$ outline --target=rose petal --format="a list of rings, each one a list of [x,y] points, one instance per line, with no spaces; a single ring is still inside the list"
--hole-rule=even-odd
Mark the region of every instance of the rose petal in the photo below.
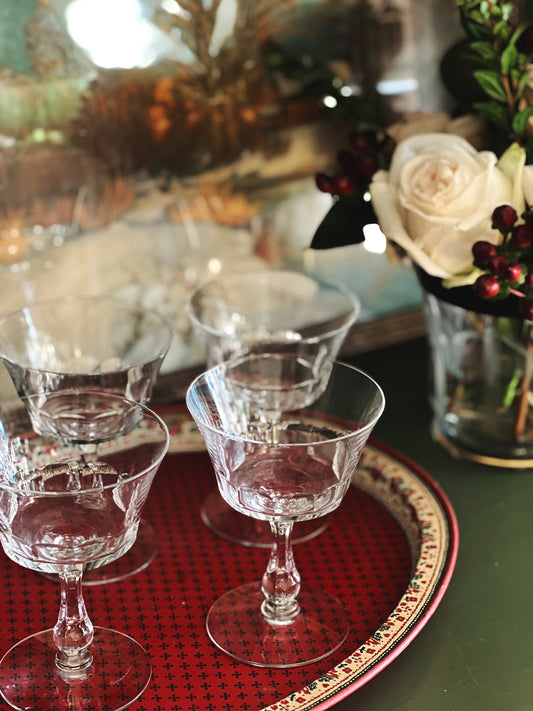
[[[529,206],[533,207],[533,165],[525,165],[523,173],[523,190],[525,199],[528,205]]]
[[[414,262],[430,274],[441,278],[451,276],[431,260],[428,255],[413,242],[405,230],[401,219],[396,207],[395,200],[390,188],[388,182],[379,179],[379,174],[376,174],[370,188],[372,203],[381,228],[386,237],[394,242],[404,249]],[[386,171],[379,171],[386,176]]]
[[[432,275],[443,278],[450,278],[459,275],[466,280],[473,271],[472,247],[475,241],[483,239],[497,244],[501,239],[500,233],[492,229],[491,216],[494,208],[501,204],[517,204],[517,212],[520,208],[522,177],[520,170],[520,154],[507,154],[500,170],[496,155],[489,151],[478,151],[463,138],[448,134],[431,133],[414,136],[402,142],[394,152],[389,172],[381,171],[375,176],[370,188],[372,202],[382,230],[388,238],[400,245],[415,262]],[[533,172],[530,177],[533,197]]]
[[[499,170],[504,173],[513,186],[513,192],[509,202],[516,210],[518,214],[522,214],[525,208],[524,193],[524,169],[526,158],[525,150],[516,143],[513,143],[503,154],[498,163]]]

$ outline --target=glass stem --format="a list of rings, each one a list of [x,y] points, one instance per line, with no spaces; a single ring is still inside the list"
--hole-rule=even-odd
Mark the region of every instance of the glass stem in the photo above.
[[[282,626],[291,624],[299,613],[300,609],[297,599],[300,588],[300,576],[294,562],[291,539],[293,526],[293,522],[271,521],[270,523],[274,540],[268,565],[262,580],[262,592],[265,597],[261,607],[261,611],[267,622],[273,625]]]
[[[59,574],[61,593],[60,609],[57,621],[53,631],[54,642],[58,650],[56,657],[56,664],[63,678],[78,678],[85,675],[92,662],[92,656],[89,649],[94,637],[94,629],[85,606],[82,589],[82,580],[83,568],[79,566],[65,566]]]

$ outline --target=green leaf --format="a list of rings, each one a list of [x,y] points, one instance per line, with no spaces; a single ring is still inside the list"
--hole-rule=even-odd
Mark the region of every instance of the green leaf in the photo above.
[[[533,116],[533,107],[529,107],[515,114],[512,121],[512,127],[514,131],[520,135],[524,134],[526,130],[528,124],[529,118]]]
[[[515,66],[518,58],[518,52],[515,46],[511,44],[506,47],[502,53],[501,58],[501,69],[503,74],[509,74],[511,67]]]
[[[511,32],[507,22],[503,20],[495,25],[493,29],[493,33],[495,37],[499,37],[500,40],[507,43],[509,40]]]
[[[510,45],[511,43],[514,47],[515,46],[517,41],[521,35],[524,30],[527,26],[524,22],[515,29],[509,42]]]
[[[493,47],[489,42],[481,41],[475,41],[470,43],[470,48],[479,56],[486,60],[491,61],[496,61],[496,54]]]
[[[473,22],[474,22],[481,25],[484,23],[485,19],[481,13],[475,10],[471,12],[470,16]]]
[[[310,247],[318,250],[327,249],[361,243],[364,241],[363,228],[368,223],[378,222],[370,202],[362,202],[358,204],[339,198],[333,205],[320,224],[314,235]]]
[[[478,40],[491,40],[491,34],[483,24],[483,18],[480,17],[478,21],[473,20],[463,13],[461,15],[461,23],[467,36],[471,37]]]
[[[473,109],[479,112],[493,124],[502,130],[507,133],[511,131],[511,124],[509,115],[506,108],[502,105],[486,102],[477,102],[473,104]]]
[[[528,72],[524,72],[521,76],[518,83],[517,89],[517,93],[520,94],[522,93],[528,83],[529,79],[529,74]]]
[[[474,71],[474,77],[487,95],[501,102],[505,103],[507,98],[506,93],[501,78],[497,72],[488,70]]]
[[[517,389],[518,389],[521,378],[521,374],[519,370],[516,370],[507,387],[502,403],[504,408],[509,408],[512,404],[517,393]]]

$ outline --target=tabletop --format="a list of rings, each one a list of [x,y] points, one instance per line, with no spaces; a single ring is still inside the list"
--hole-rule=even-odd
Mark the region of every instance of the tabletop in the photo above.
[[[451,583],[438,609],[418,636],[387,668],[361,688],[335,706],[337,711],[420,711],[465,711],[470,708],[488,711],[525,711],[533,706],[533,649],[527,633],[533,621],[530,585],[533,580],[531,545],[533,538],[533,470],[501,469],[455,460],[430,436],[431,413],[428,398],[428,374],[427,347],[423,338],[354,357],[351,362],[376,378],[384,389],[387,401],[386,409],[374,432],[375,436],[415,460],[444,489],[456,512],[460,534],[459,552]]]
[[[376,378],[385,391],[387,407],[373,434],[376,440],[402,453],[426,471],[447,496],[457,515],[460,533],[459,552],[453,575],[442,600],[421,630],[400,653],[376,675],[334,706],[339,711],[420,711],[460,711],[481,708],[485,711],[520,711],[530,709],[533,692],[533,652],[526,632],[533,616],[529,588],[531,560],[529,552],[533,523],[529,512],[533,495],[533,472],[529,470],[502,470],[453,459],[431,436],[426,340],[417,339],[352,357],[350,361]],[[227,659],[211,646],[202,623],[210,599],[221,588],[264,570],[264,551],[242,548],[208,535],[197,514],[199,500],[213,485],[211,478],[198,482],[198,473],[208,460],[205,452],[184,456],[174,453],[163,473],[162,485],[154,488],[145,513],[161,535],[161,551],[148,569],[122,583],[92,587],[86,594],[95,624],[105,623],[128,632],[150,649],[154,664],[154,678],[141,699],[131,705],[132,711],[170,711],[174,708],[202,711],[221,708],[258,709],[284,696],[288,689],[301,688],[305,670],[258,670]],[[45,624],[52,625],[57,613],[57,585],[3,559],[4,584],[0,592],[3,648]],[[387,610],[405,587],[409,569],[408,554],[391,518],[369,498],[349,497],[339,515],[350,521],[364,514],[376,533],[367,540],[382,539],[379,554],[361,550],[361,561],[370,556],[393,575],[382,597],[383,610]],[[297,554],[306,576],[311,575],[330,548],[344,545],[337,519],[326,532]],[[328,585],[334,584],[341,595],[357,596],[359,569],[352,568],[359,552],[355,549],[352,556],[329,570]],[[355,610],[367,629],[358,630],[363,641],[382,618],[383,611],[369,607]],[[231,700],[235,680],[253,690]],[[186,501],[187,519],[175,506]],[[225,693],[229,703],[220,705]],[[187,596],[194,590],[194,603]]]

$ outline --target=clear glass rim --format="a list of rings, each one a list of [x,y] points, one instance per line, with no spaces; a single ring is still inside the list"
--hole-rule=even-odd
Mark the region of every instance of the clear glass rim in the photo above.
[[[2,410],[8,408],[16,409],[20,405],[26,407],[26,403],[51,394],[64,395],[69,393],[79,395],[97,395],[106,399],[123,402],[131,408],[140,410],[143,414],[143,419],[148,418],[157,424],[163,435],[161,442],[161,451],[151,463],[140,471],[123,480],[124,485],[133,482],[142,477],[148,472],[161,464],[168,451],[170,444],[170,435],[167,425],[157,413],[141,403],[131,400],[119,394],[101,390],[77,389],[65,389],[50,393],[44,392],[5,401],[0,405],[0,447],[3,441],[9,441],[10,437],[5,435],[1,419]],[[28,491],[20,486],[3,480],[0,467],[0,490],[21,493],[30,493],[35,496],[42,497],[53,497],[84,494],[117,488],[117,483],[70,492],[46,491]],[[29,410],[25,408],[30,418]],[[78,447],[81,445],[72,445]]]
[[[47,373],[55,375],[83,375],[90,376],[108,375],[113,372],[120,373],[127,373],[131,368],[149,364],[164,359],[170,348],[174,334],[174,330],[169,320],[154,309],[129,304],[118,297],[110,295],[81,296],[69,295],[64,298],[40,300],[0,316],[0,359],[11,364],[15,367],[21,367],[36,373]],[[73,304],[90,304],[99,302],[110,305],[130,314],[138,313],[151,319],[158,326],[161,344],[148,360],[133,360],[132,364],[107,373],[94,373],[85,371],[65,370],[57,370],[32,366],[27,359],[15,360],[6,354],[1,342],[7,338],[2,336],[1,331],[3,325],[10,321],[24,320],[24,315],[29,314],[36,309],[52,309]],[[31,323],[31,319],[26,321],[26,323]]]
[[[377,411],[369,422],[352,432],[325,440],[310,441],[305,443],[292,443],[270,444],[262,440],[225,432],[212,425],[204,419],[199,420],[201,425],[211,432],[219,436],[221,435],[230,440],[276,448],[292,448],[305,446],[319,446],[344,440],[359,434],[365,434],[368,430],[372,430],[384,411],[385,405],[385,395],[380,385],[367,373],[351,365],[340,361],[335,361],[332,370],[340,368],[356,372],[375,387],[381,401]],[[193,393],[201,381],[205,381],[208,375],[223,370],[226,364],[222,363],[198,375],[188,387],[185,400],[189,411],[194,420],[193,410],[195,410]],[[302,411],[308,408],[297,408]]]
[[[189,295],[186,301],[185,310],[190,320],[199,330],[216,337],[226,337],[230,334],[201,322],[197,317],[192,306],[193,299],[206,287],[217,282],[221,282],[225,277],[230,278],[243,274],[248,278],[253,278],[254,275],[266,275],[270,274],[285,275],[289,278],[293,275],[306,277],[318,285],[343,295],[351,306],[351,312],[349,320],[341,326],[334,328],[319,335],[315,335],[307,338],[303,337],[294,343],[311,344],[331,337],[348,330],[358,317],[361,311],[361,304],[359,298],[344,285],[335,285],[310,274],[293,270],[264,268],[243,272],[234,271],[209,277],[201,282]],[[272,338],[272,343],[281,342],[280,339]],[[261,339],[268,343],[268,337]]]

